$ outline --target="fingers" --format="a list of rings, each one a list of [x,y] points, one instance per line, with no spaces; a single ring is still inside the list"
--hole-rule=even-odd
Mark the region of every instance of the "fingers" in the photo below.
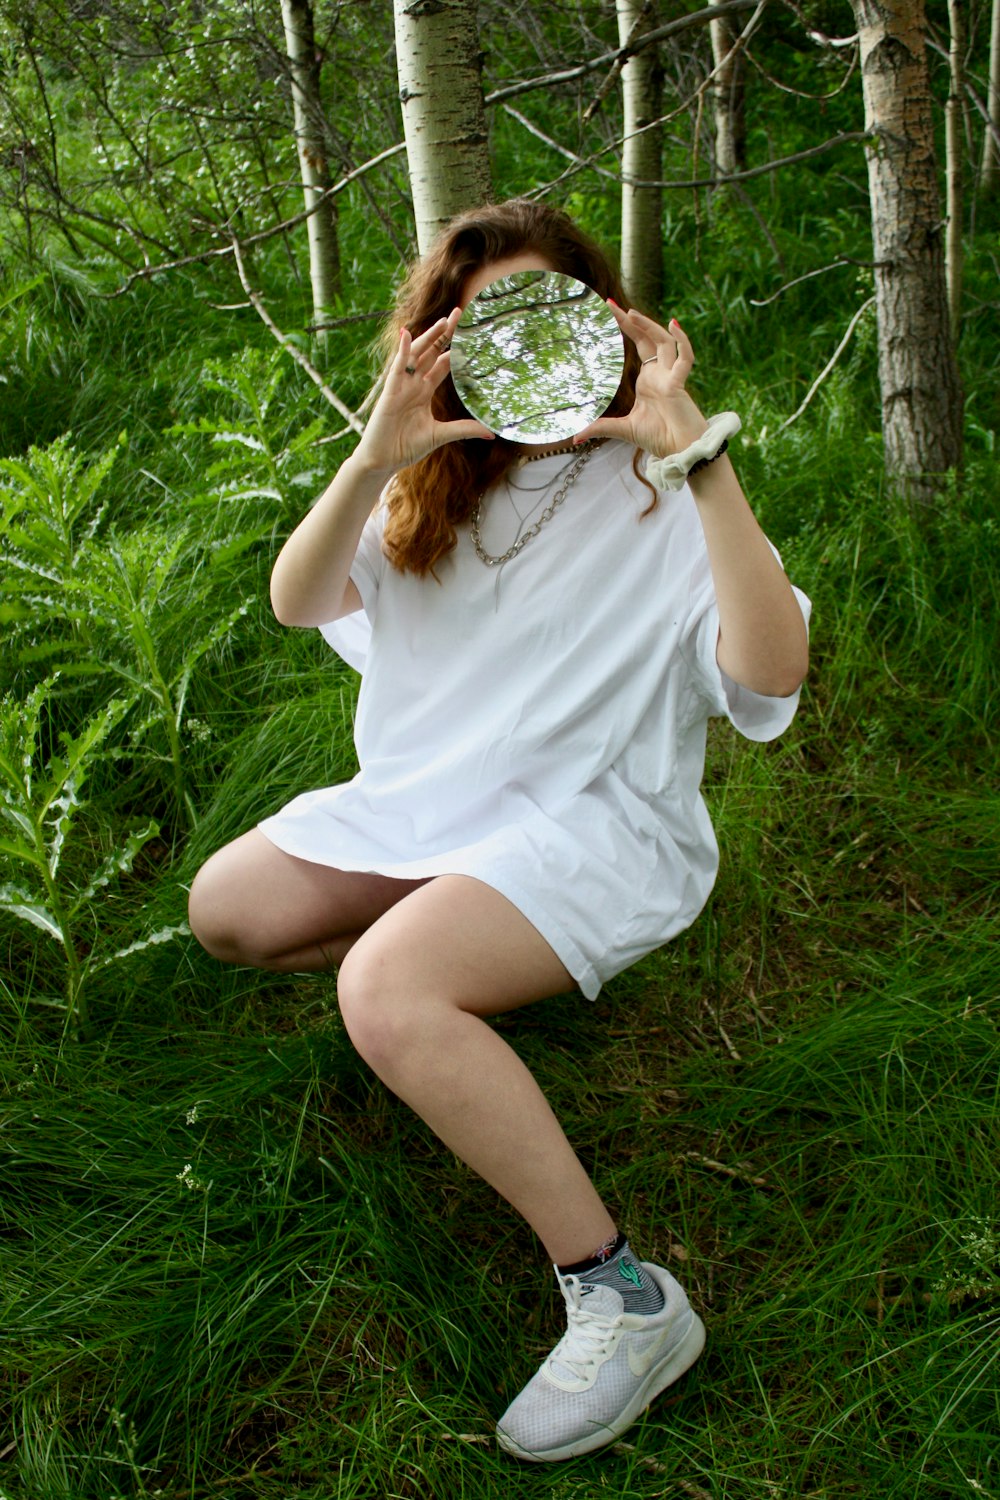
[[[577,446],[597,437],[618,438],[627,441],[631,441],[631,425],[629,417],[603,417],[596,420],[572,438],[572,443]]]
[[[455,309],[446,317],[441,317],[421,334],[413,338],[408,329],[401,330],[399,347],[393,366],[393,373],[398,376],[426,379],[433,376],[435,385],[447,374],[449,365],[447,353],[461,310]]]
[[[665,328],[644,317],[643,321],[646,325],[637,344],[643,368],[654,366],[671,374],[673,388],[683,386],[694,365],[694,356],[690,341],[675,319]]]
[[[682,369],[682,378],[686,379],[694,364],[694,356],[693,349],[689,337],[680,326],[676,319],[672,319],[668,327],[668,332],[676,342],[676,364]]]
[[[678,374],[684,380],[694,364],[693,349],[687,335],[674,318],[666,328],[636,309],[625,311],[612,301],[609,305],[621,329],[635,344],[643,365],[650,364],[653,360],[671,371],[678,364]]]
[[[402,464],[408,464],[449,443],[469,438],[491,440],[496,435],[481,422],[471,417],[443,422],[433,416],[432,397],[449,372],[451,339],[462,310],[456,308],[448,316],[439,318],[419,335],[413,336],[406,327],[401,330],[398,348],[389,370],[382,404],[385,421]]]
[[[482,423],[471,418],[437,424],[436,436],[439,440],[435,446],[442,446],[446,443],[467,439],[482,439],[493,441],[496,435]]]

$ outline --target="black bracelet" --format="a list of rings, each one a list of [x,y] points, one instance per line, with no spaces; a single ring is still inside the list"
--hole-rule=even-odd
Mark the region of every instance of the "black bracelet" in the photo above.
[[[716,453],[710,457],[700,459],[694,463],[688,471],[687,476],[688,478],[707,466],[725,453],[728,447],[728,439],[725,439]]]

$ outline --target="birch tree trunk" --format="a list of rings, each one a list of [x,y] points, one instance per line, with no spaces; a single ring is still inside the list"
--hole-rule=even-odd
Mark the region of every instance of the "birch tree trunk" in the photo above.
[[[493,195],[481,77],[482,65],[475,0],[394,0],[398,81],[419,251],[424,252],[438,232],[455,214],[488,201]]]
[[[306,221],[314,319],[321,325],[318,338],[321,345],[326,342],[322,324],[339,290],[340,270],[337,215],[334,200],[322,198],[331,185],[323,133],[323,115],[319,84],[320,66],[315,41],[313,15],[310,0],[280,0],[289,67],[296,141],[306,210],[314,210]]]
[[[962,230],[963,224],[962,160],[963,144],[963,95],[964,83],[963,58],[965,39],[963,0],[948,0],[950,31],[949,70],[949,90],[945,114],[946,196],[947,224],[945,257],[946,281],[952,342],[957,345],[960,331],[960,310],[963,264]]]
[[[987,100],[989,121],[995,126],[1000,127],[1000,0],[992,0],[988,90]],[[985,135],[980,184],[983,193],[992,193],[996,191],[1000,177],[1000,151],[991,131],[987,128]]]
[[[900,488],[915,498],[930,498],[940,487],[943,473],[960,465],[962,449],[962,394],[949,323],[942,250],[941,207],[936,173],[923,0],[852,0],[860,41],[866,126],[874,138],[866,145],[873,235],[882,417],[887,471]]]
[[[624,141],[622,161],[622,210],[621,255],[623,282],[639,306],[653,315],[659,310],[663,294],[662,188],[636,185],[641,182],[656,182],[662,177],[662,136],[660,127],[646,128],[659,118],[662,93],[662,69],[657,46],[651,45],[625,62],[622,72],[624,116]],[[620,45],[625,45],[656,24],[655,5],[647,0],[617,0],[617,16]]]
[[[712,93],[715,121],[715,151],[716,165],[720,174],[731,174],[743,169],[746,164],[745,89],[745,62],[741,51],[725,60],[735,41],[735,33],[728,15],[710,21],[710,32],[714,66],[719,69],[714,79]]]

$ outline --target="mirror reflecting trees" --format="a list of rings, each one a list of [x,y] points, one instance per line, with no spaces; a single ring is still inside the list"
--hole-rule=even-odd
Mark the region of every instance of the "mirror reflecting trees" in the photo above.
[[[452,342],[451,371],[456,389],[467,410],[499,436],[525,443],[550,443],[568,440],[605,412],[618,388],[624,368],[624,340],[613,313],[596,292],[571,276],[553,271],[526,270],[498,279],[482,289],[463,311]]]

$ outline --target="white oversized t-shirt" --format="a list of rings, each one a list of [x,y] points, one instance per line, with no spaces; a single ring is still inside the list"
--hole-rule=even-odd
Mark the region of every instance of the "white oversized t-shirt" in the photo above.
[[[457,547],[436,565],[437,580],[395,571],[380,549],[385,510],[378,510],[365,527],[351,573],[364,611],[322,628],[325,638],[363,674],[354,729],[360,772],[348,783],[305,793],[259,826],[271,841],[290,854],[335,867],[411,879],[453,873],[478,877],[510,899],[549,942],[587,997],[594,998],[603,982],[689,925],[704,905],[717,873],[718,849],[700,789],[708,717],[725,714],[751,740],[780,735],[794,716],[798,698],[764,698],[729,681],[716,664],[718,614],[702,527],[690,490],[661,494],[656,510],[640,520],[652,497],[632,472],[632,447],[611,441],[596,451],[559,508],[519,555],[495,569],[476,556],[468,523],[460,528]],[[481,531],[486,551],[501,555],[552,499],[573,460],[559,454],[518,468],[486,497]],[[809,602],[796,591],[806,619]]]

